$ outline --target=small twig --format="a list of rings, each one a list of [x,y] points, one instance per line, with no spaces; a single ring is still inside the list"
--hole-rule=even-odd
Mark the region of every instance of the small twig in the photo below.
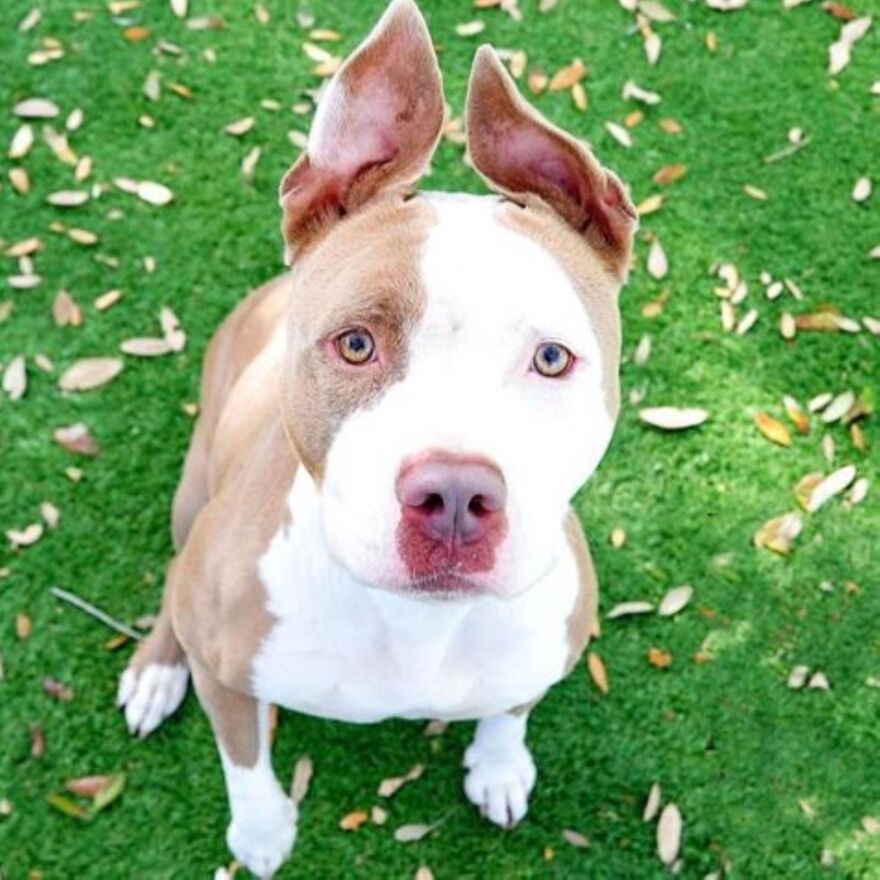
[[[774,163],[784,159],[798,151],[810,143],[811,139],[808,137],[789,145],[775,153],[766,156],[763,161],[768,164]]]
[[[75,607],[101,622],[110,628],[135,640],[141,640],[143,635],[125,624],[117,620],[102,610],[74,594],[58,587],[51,587],[50,592],[57,598]]]

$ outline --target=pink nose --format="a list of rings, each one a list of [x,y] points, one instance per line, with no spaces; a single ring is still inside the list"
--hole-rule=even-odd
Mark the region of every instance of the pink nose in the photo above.
[[[415,526],[425,535],[439,544],[450,545],[466,544],[478,541],[503,517],[506,500],[506,486],[499,469],[489,461],[436,454],[403,469],[396,483],[396,494],[401,504],[404,520]]]

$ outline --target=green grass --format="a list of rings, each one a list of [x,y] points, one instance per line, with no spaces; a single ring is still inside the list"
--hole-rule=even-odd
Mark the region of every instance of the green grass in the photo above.
[[[491,9],[481,39],[528,51],[530,62],[552,72],[579,55],[588,62],[589,112],[576,112],[567,94],[544,94],[536,103],[552,119],[589,140],[641,199],[658,190],[650,178],[663,165],[682,161],[690,169],[639,234],[639,264],[624,295],[624,394],[643,386],[649,404],[704,405],[713,417],[698,431],[664,436],[639,424],[634,406],[625,406],[611,452],[576,502],[594,546],[604,609],[629,598],[659,598],[669,585],[693,583],[696,599],[678,618],[605,621],[598,649],[610,669],[611,693],[601,698],[581,667],[534,712],[530,740],[541,773],[527,822],[508,835],[481,822],[462,797],[459,761],[471,727],[459,724],[434,741],[406,722],[360,728],[285,714],[278,732],[275,767],[286,778],[301,754],[312,755],[317,773],[303,810],[297,850],[283,877],[408,878],[424,863],[440,878],[645,878],[666,875],[655,855],[653,826],[640,821],[644,796],[656,780],[685,817],[683,877],[700,877],[726,863],[738,878],[880,877],[880,839],[859,831],[862,816],[880,816],[880,691],[865,682],[880,675],[880,516],[876,489],[854,510],[836,500],[811,517],[788,559],[755,549],[750,536],[765,520],[796,506],[790,489],[804,473],[824,469],[820,425],[785,450],[760,437],[751,419],[758,409],[781,415],[781,394],[805,400],[822,391],[879,389],[878,339],[867,334],[803,334],[786,344],[775,329],[781,311],[807,312],[828,301],[855,318],[879,312],[880,264],[866,255],[880,240],[876,194],[863,206],[849,199],[853,184],[864,173],[880,184],[880,99],[870,96],[880,47],[877,25],[855,48],[852,65],[832,82],[826,72],[827,47],[840,27],[816,2],[786,13],[778,0],[755,0],[743,11],[722,16],[693,1],[665,0],[680,18],[658,28],[666,44],[659,67],[649,68],[628,15],[614,2],[564,0],[546,15],[524,0],[521,24]],[[34,186],[23,198],[5,180],[11,161],[1,158],[0,236],[8,243],[39,234],[47,245],[36,261],[44,283],[35,290],[0,292],[15,308],[0,330],[0,361],[45,352],[56,364],[51,376],[29,364],[30,387],[24,400],[0,402],[0,528],[20,527],[37,519],[39,502],[51,499],[62,511],[61,525],[25,552],[0,551],[0,646],[6,677],[0,684],[0,794],[14,809],[0,824],[0,872],[12,879],[39,870],[45,878],[205,877],[228,860],[220,767],[206,720],[191,696],[177,717],[144,743],[130,740],[113,705],[114,686],[131,648],[108,652],[106,629],[49,597],[49,585],[62,584],[127,620],[156,609],[170,545],[167,513],[192,424],[180,406],[197,398],[200,359],[212,331],[237,299],[281,268],[275,185],[294,157],[286,132],[309,124],[287,108],[317,82],[301,50],[294,4],[266,0],[273,23],[260,26],[248,2],[193,0],[193,12],[223,15],[224,31],[189,31],[157,0],[122,16],[153,28],[149,41],[130,45],[103,4],[82,0],[93,20],[75,23],[76,0],[48,2],[38,29],[22,35],[15,28],[33,0],[7,0],[0,11],[0,143],[7,145],[17,125],[10,108],[26,95],[51,96],[65,113],[80,105],[86,124],[70,139],[76,152],[94,156],[96,182],[123,176],[165,181],[177,194],[173,205],[155,209],[111,188],[103,198],[68,212],[44,204],[45,194],[72,185],[70,170],[39,144],[24,161]],[[186,353],[152,361],[128,360],[124,374],[107,388],[76,396],[57,391],[57,374],[80,356],[112,353],[127,336],[153,334],[161,305],[174,307],[190,336]],[[449,102],[459,115],[474,41],[456,37],[454,26],[476,15],[469,3],[432,0],[424,4],[440,52]],[[122,799],[86,825],[52,810],[45,797],[73,776],[121,770],[129,775]],[[730,259],[745,273],[761,320],[744,338],[722,333],[709,266]],[[419,761],[427,763],[425,777],[392,799],[388,825],[345,834],[336,825],[345,812],[374,805],[377,782]],[[318,25],[340,30],[350,50],[379,15],[382,2],[315,3]],[[624,150],[603,129],[629,111],[619,92],[628,77],[663,94]],[[838,459],[878,481],[876,419],[863,421],[870,451],[855,451],[844,427],[832,427]],[[51,440],[55,426],[86,420],[104,448],[99,458],[75,460]],[[455,146],[442,144],[427,187],[480,190]],[[765,301],[757,277],[761,269],[802,284],[807,301]],[[54,327],[50,303],[63,287],[84,306],[86,321],[79,329]],[[668,279],[653,282],[643,268],[646,232],[658,233],[672,261]],[[169,93],[151,105],[140,90],[150,69],[193,88],[189,102]],[[831,692],[788,690],[786,676],[797,662],[827,671]],[[393,842],[394,826],[448,817],[432,837],[409,846]],[[762,162],[797,124],[812,138],[808,147],[776,165]],[[89,251],[48,230],[58,220],[99,231],[102,241]],[[63,41],[67,57],[44,68],[25,60],[46,35]],[[76,699],[57,703],[41,692],[44,675],[72,684]],[[222,126],[249,113],[258,116],[257,128],[240,141],[222,134]],[[255,143],[264,150],[252,184],[242,180],[238,163]],[[90,303],[110,287],[124,290],[124,302],[102,315]],[[645,319],[640,308],[666,287],[672,295],[661,317]],[[632,364],[633,346],[647,331],[655,351],[643,367]],[[661,673],[646,662],[651,645],[671,651],[674,664]],[[710,634],[721,643],[713,661],[697,665],[691,658]],[[559,837],[564,827],[588,834],[590,849],[574,850]],[[30,758],[30,726],[46,730],[45,757]],[[22,642],[14,633],[17,613],[33,617],[33,636]],[[152,54],[159,36],[181,46],[181,56]],[[656,124],[665,115],[681,121],[684,134],[668,136]],[[625,549],[612,550],[607,537],[616,525],[628,531]],[[862,14],[880,12],[878,0],[852,0]],[[744,183],[766,190],[766,203],[745,196]],[[71,463],[86,473],[79,485],[64,476]],[[836,855],[833,868],[818,866],[823,847]],[[281,101],[282,112],[260,110],[263,97]],[[118,258],[118,269],[96,262],[95,252]],[[151,132],[137,126],[145,111],[157,120]],[[155,275],[142,271],[147,254],[159,261]],[[710,29],[719,37],[714,55],[703,42]],[[799,798],[815,806],[814,819],[798,808]]]

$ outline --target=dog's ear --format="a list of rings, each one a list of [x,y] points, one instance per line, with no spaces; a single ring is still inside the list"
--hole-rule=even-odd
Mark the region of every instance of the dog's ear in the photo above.
[[[626,275],[637,219],[637,214],[622,183],[614,173],[602,167],[586,146],[545,119],[521,97],[514,82],[491,47],[483,44],[477,52],[471,73],[466,111],[468,147],[473,165],[492,187],[518,201],[526,203],[536,196],[548,204],[595,247],[619,274]]]
[[[414,0],[393,0],[373,31],[336,72],[319,104],[309,137],[307,150],[285,175],[280,186],[280,200],[283,210],[283,231],[289,255],[310,242],[333,221],[352,212],[381,192],[396,191],[405,194],[426,170],[440,135],[445,110],[440,72],[426,24]]]

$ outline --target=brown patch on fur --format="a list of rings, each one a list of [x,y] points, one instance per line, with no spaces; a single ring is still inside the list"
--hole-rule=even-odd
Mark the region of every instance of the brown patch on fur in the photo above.
[[[510,202],[499,208],[500,219],[509,227],[535,241],[555,258],[569,277],[588,314],[596,336],[602,360],[603,387],[607,408],[612,420],[616,419],[619,407],[619,369],[621,334],[618,295],[621,283],[596,256],[580,235],[560,220],[554,211],[545,205],[535,202],[524,209]]]
[[[391,197],[346,220],[346,234],[327,237],[294,270],[290,348],[291,365],[286,368],[284,402],[286,419],[303,464],[317,480],[322,479],[326,454],[342,420],[354,410],[371,405],[386,387],[402,378],[406,368],[408,335],[424,311],[426,294],[419,273],[419,254],[435,214],[426,201],[416,198],[405,202]],[[332,338],[344,330],[359,326],[366,327],[376,339],[379,361],[354,368],[328,353]]]
[[[275,620],[266,608],[264,590],[258,575],[258,561],[279,529],[288,526],[290,521],[287,499],[297,465],[276,416],[261,441],[251,450],[247,460],[201,511],[169,574],[167,585],[174,629],[190,660],[202,666],[222,686],[249,694],[252,660]]]
[[[241,767],[254,767],[259,757],[260,743],[257,701],[252,697],[223,686],[199,664],[192,664],[192,672],[194,685],[202,707],[210,719],[215,736],[234,765]]]
[[[637,225],[637,214],[622,183],[613,172],[603,168],[585,145],[549,122],[521,97],[513,80],[491,47],[483,45],[476,54],[467,97],[467,126],[468,146],[474,166],[492,187],[528,206],[540,201],[548,205],[590,245],[594,253],[621,281],[625,279],[629,265],[633,234]]]
[[[575,555],[580,579],[579,591],[568,622],[569,655],[566,666],[566,675],[576,665],[598,624],[598,586],[594,567],[586,538],[579,520],[574,511],[570,510],[566,518],[564,526],[567,540]]]

